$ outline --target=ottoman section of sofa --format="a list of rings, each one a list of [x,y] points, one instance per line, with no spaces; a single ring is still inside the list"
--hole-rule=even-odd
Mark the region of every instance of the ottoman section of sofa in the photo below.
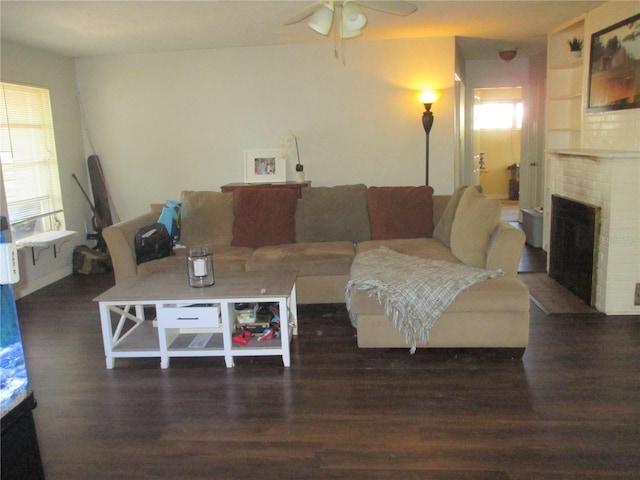
[[[528,311],[529,299],[529,292],[525,285],[515,277],[508,277],[504,276],[486,280],[475,284],[462,291],[442,314],[466,312],[479,314],[483,313]],[[370,296],[365,290],[353,289],[351,293],[351,311],[357,315],[373,315],[384,314],[385,308],[378,300],[377,295]]]
[[[483,281],[468,288],[459,294],[435,323],[430,332],[430,342],[422,347],[439,348],[524,348],[528,345],[529,327],[529,290],[514,276],[505,276]],[[385,313],[385,307],[380,303],[375,295],[371,298],[365,291],[359,290],[351,294],[352,311],[357,317],[357,327],[358,345],[362,348],[379,348],[408,347],[403,335],[395,328],[391,320]]]

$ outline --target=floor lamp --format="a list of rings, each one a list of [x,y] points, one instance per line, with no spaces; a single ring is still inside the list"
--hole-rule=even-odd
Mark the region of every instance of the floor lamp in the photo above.
[[[424,91],[419,96],[420,101],[422,102],[425,108],[422,117],[422,121],[426,136],[425,165],[426,171],[425,180],[425,184],[429,186],[429,139],[430,133],[434,120],[433,112],[431,112],[431,105],[438,99],[438,95],[434,92],[430,91]]]

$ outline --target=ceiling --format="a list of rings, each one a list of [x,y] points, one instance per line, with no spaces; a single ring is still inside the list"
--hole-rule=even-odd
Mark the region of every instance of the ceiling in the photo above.
[[[76,57],[198,49],[333,42],[333,36],[324,37],[307,28],[306,21],[286,27],[284,22],[313,1],[236,0],[172,1],[22,1],[0,0],[1,41],[12,41],[67,56]],[[545,50],[547,31],[605,2],[599,1],[518,1],[476,1],[413,1],[418,7],[417,13],[404,17],[384,14],[370,9],[364,9],[369,20],[360,39],[383,39],[458,36],[464,57],[468,60],[495,58],[499,49],[514,46],[521,56],[530,56]]]

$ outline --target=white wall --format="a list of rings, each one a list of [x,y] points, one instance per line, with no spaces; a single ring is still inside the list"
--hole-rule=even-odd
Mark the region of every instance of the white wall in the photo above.
[[[179,198],[181,190],[218,190],[222,184],[244,181],[243,153],[245,149],[279,148],[290,129],[296,131],[300,139],[300,152],[307,179],[317,186],[357,183],[372,185],[419,185],[424,183],[425,136],[421,121],[423,107],[413,93],[424,88],[438,88],[444,94],[434,106],[435,122],[430,138],[431,183],[437,194],[451,193],[454,182],[454,37],[377,41],[360,40],[347,43],[346,66],[334,58],[333,43],[298,46],[255,47],[85,58],[76,61],[78,83],[92,139],[100,158],[120,217],[124,220],[147,210],[149,204]],[[289,158],[288,179],[294,179],[293,158]],[[85,142],[85,155],[92,153]]]
[[[11,82],[49,88],[51,100],[63,203],[65,210],[66,230],[79,231],[79,235],[61,246],[55,259],[52,248],[41,252],[35,266],[32,265],[31,249],[21,250],[20,259],[21,281],[13,287],[17,298],[27,294],[68,275],[72,272],[72,252],[75,245],[87,243],[85,236],[85,222],[90,222],[90,210],[81,192],[71,177],[71,173],[76,173],[80,181],[87,185],[85,154],[83,150],[81,120],[79,109],[76,100],[76,86],[74,60],[7,42],[2,42],[1,76],[2,82]]]

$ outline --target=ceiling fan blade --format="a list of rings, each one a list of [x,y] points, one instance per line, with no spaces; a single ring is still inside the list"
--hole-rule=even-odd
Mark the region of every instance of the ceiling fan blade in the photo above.
[[[403,1],[380,1],[372,0],[374,1],[357,0],[355,2],[364,7],[389,14],[404,16],[414,13],[418,8],[417,6],[411,3]]]
[[[291,25],[300,22],[313,14],[325,1],[319,0],[312,3],[312,4],[308,5],[301,10],[290,18],[285,21],[283,25]]]

